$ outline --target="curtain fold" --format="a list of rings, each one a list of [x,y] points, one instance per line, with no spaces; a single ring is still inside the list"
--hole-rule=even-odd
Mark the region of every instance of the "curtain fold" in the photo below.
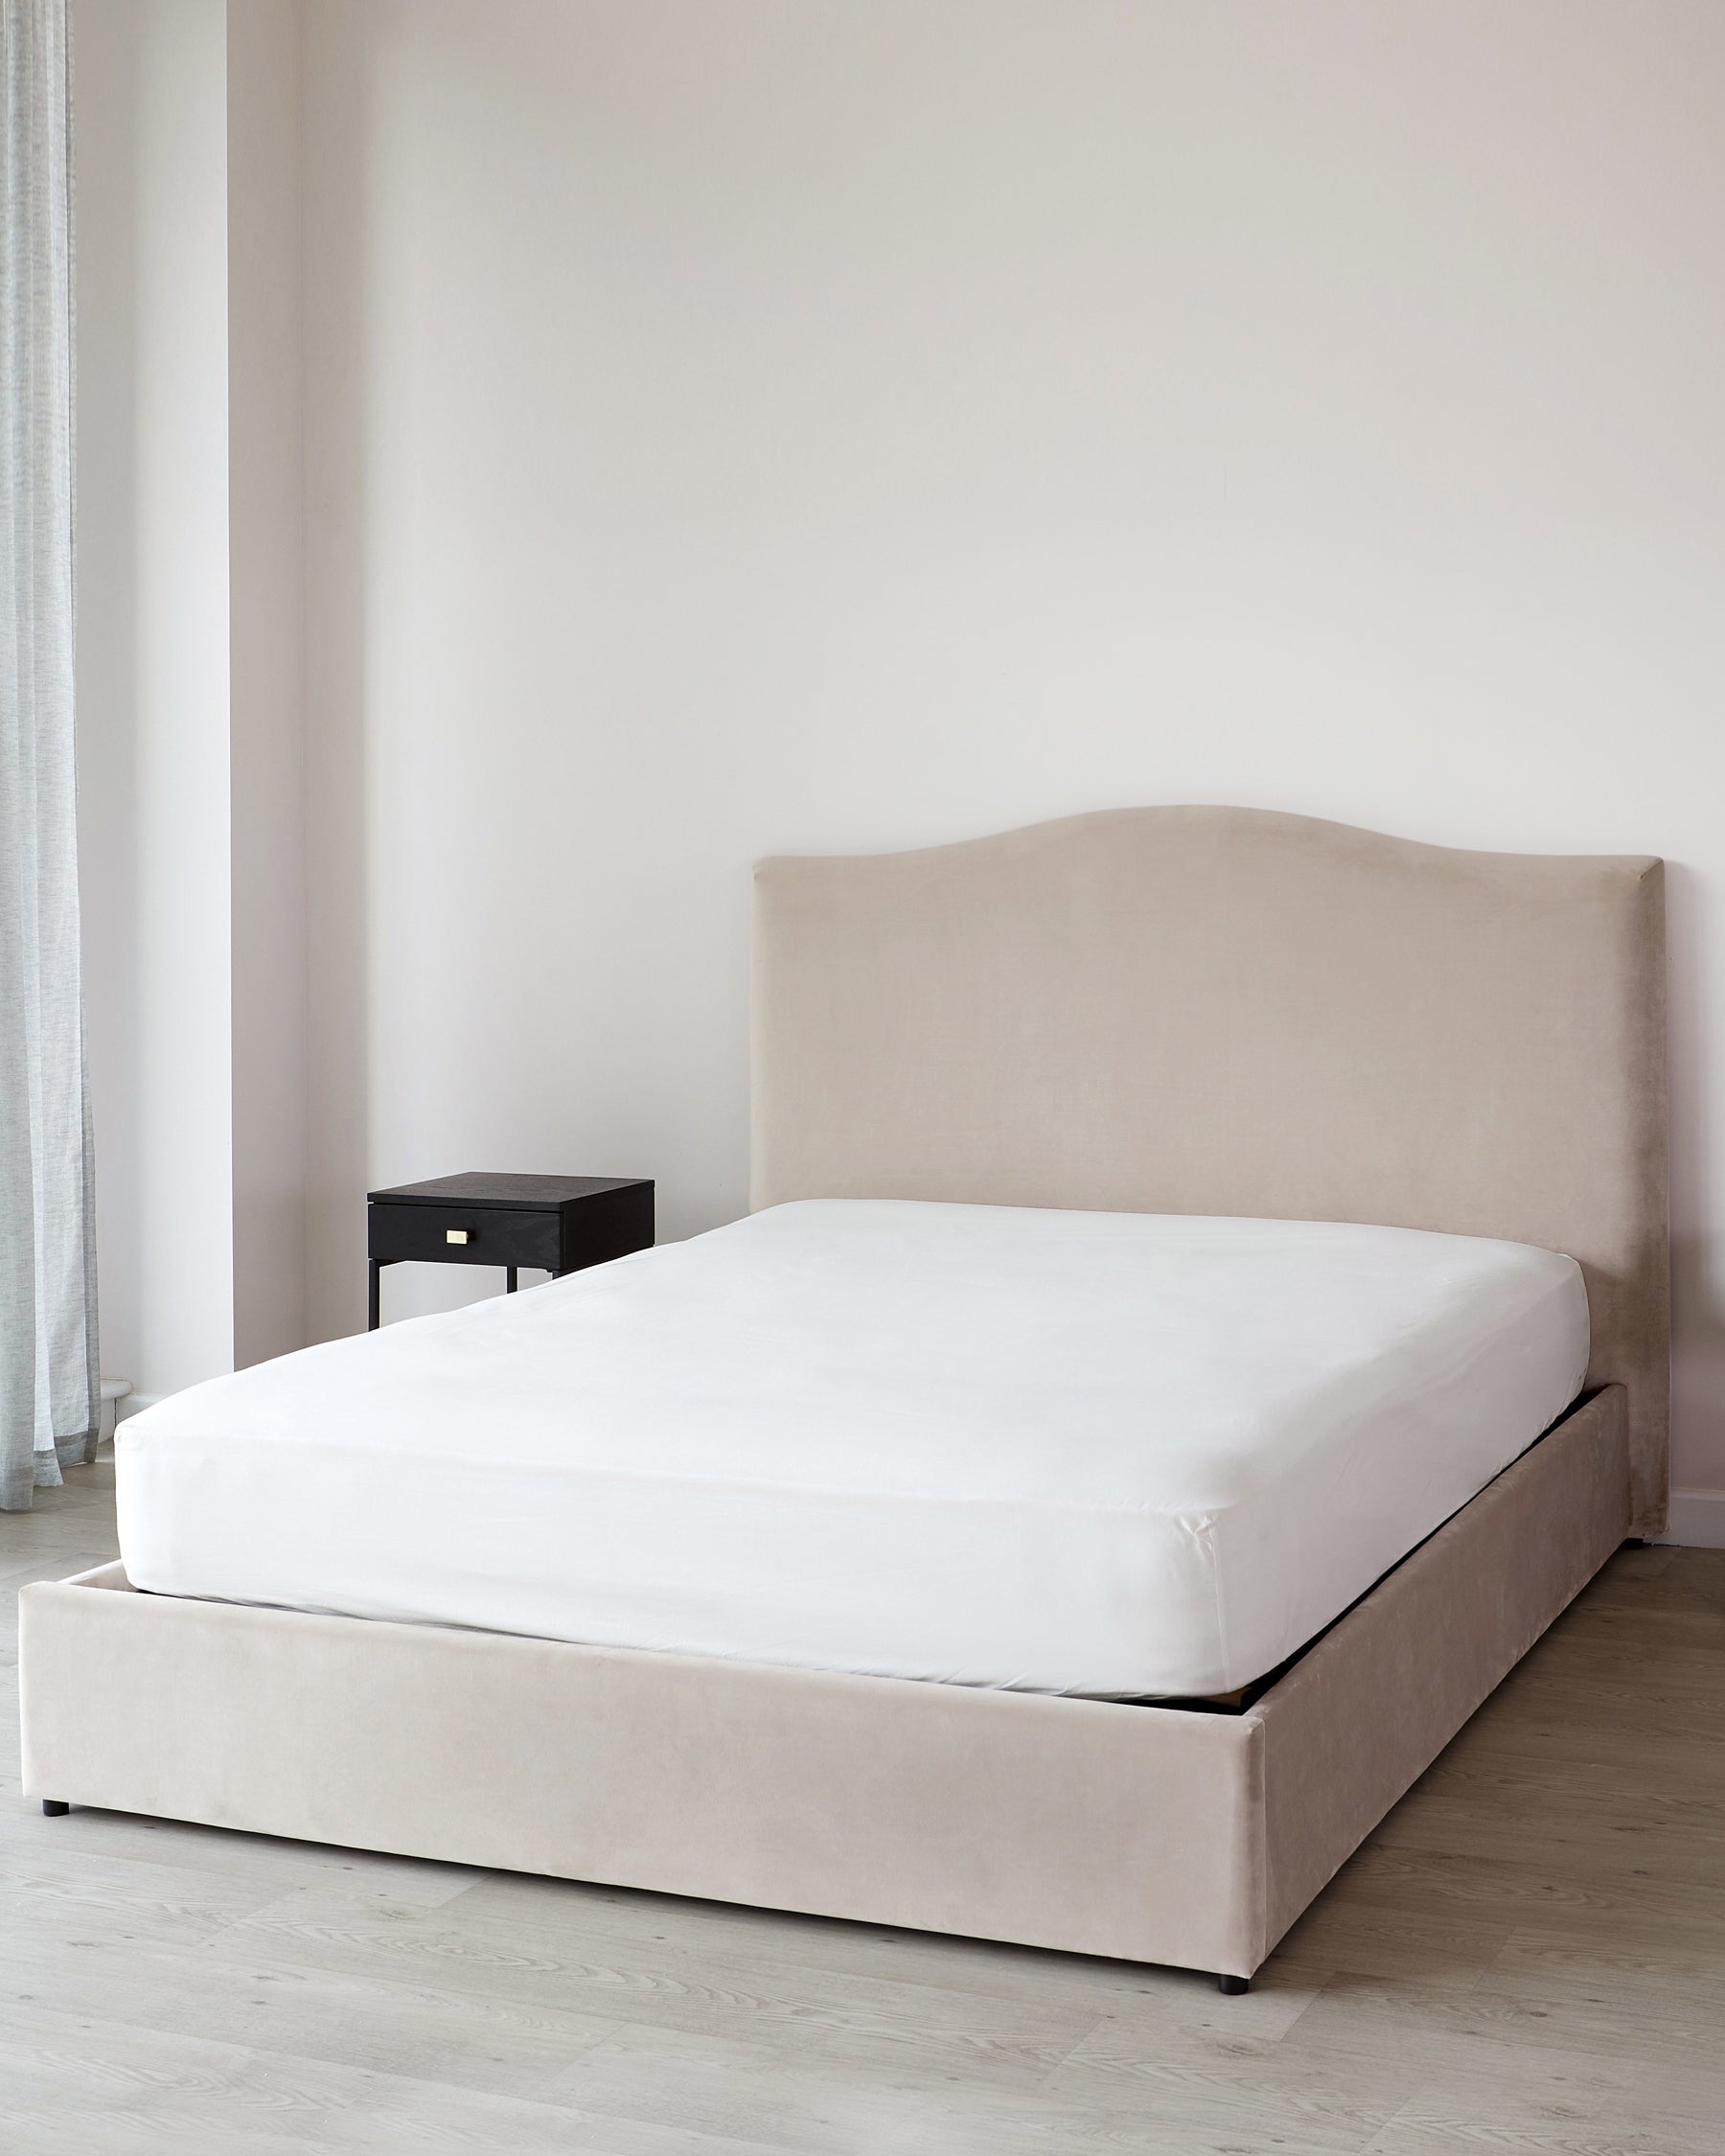
[[[99,1417],[92,1151],[83,1039],[74,771],[74,351],[71,69],[67,0],[0,0],[0,95],[5,99],[0,144],[0,1510],[28,1508],[34,1488],[58,1482],[61,1462],[94,1457]]]

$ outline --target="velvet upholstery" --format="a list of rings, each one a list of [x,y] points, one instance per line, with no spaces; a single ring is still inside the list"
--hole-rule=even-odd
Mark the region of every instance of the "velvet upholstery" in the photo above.
[[[1629,1504],[1626,1396],[1614,1386],[1596,1395],[1390,1574],[1353,1613],[1302,1658],[1258,1704],[1264,1745],[1265,1926],[1259,1951],[1266,1953],[1400,1796],[1621,1544]]]
[[[1287,1925],[1622,1536],[1628,1501],[1623,1393],[1615,1388],[1583,1406],[1377,1587],[1246,1714],[1228,1715],[802,1670],[136,1594],[119,1567],[21,1591],[24,1789],[36,1796],[350,1846],[1250,1975]]]
[[[1301,817],[1236,809],[1161,808],[1101,813],[913,854],[766,860],[757,868],[754,940],[753,1204],[809,1197],[883,1197],[1368,1222],[1503,1238],[1566,1250],[1584,1266],[1594,1327],[1590,1384],[1622,1383],[1628,1395],[1636,1532],[1656,1533],[1666,1521],[1668,1366],[1663,868],[1655,859],[1490,855],[1421,845]]]

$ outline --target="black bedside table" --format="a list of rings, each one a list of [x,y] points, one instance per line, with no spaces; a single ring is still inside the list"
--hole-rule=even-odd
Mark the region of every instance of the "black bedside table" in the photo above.
[[[518,1267],[542,1268],[557,1276],[651,1247],[655,1237],[654,1182],[650,1180],[529,1176],[471,1172],[368,1193],[369,1329],[379,1328],[380,1271],[388,1263],[418,1261],[504,1266],[507,1292],[516,1292]]]

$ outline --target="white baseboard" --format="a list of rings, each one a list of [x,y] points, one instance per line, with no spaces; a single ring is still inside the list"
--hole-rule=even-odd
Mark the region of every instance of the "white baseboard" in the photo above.
[[[1705,1488],[1671,1489],[1668,1530],[1656,1540],[1663,1544],[1725,1550],[1725,1490]]]

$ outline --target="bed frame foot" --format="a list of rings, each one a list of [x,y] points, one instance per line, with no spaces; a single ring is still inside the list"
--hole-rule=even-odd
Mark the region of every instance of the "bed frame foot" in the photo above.
[[[1250,1988],[1250,1978],[1228,1974],[1220,1974],[1217,1978],[1218,1989],[1223,1996],[1238,1996],[1246,1994]]]
[[[42,1803],[43,1814],[48,1817],[58,1817],[67,1815],[70,1809],[69,1803],[61,1800],[43,1799]]]

